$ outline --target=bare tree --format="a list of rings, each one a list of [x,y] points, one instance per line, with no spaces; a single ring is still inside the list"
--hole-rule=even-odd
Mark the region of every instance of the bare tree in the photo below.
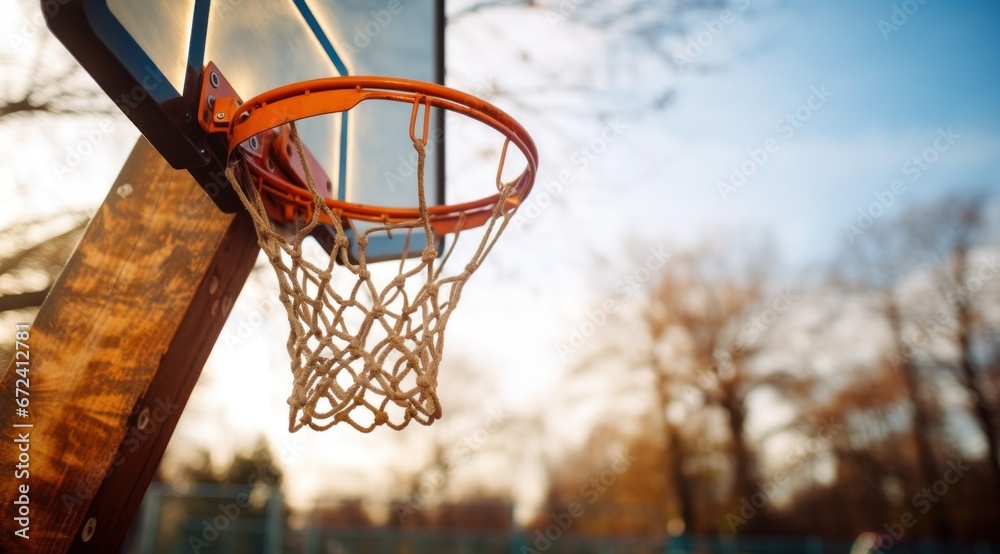
[[[39,2],[20,0],[10,7],[6,16],[22,23],[8,39],[13,49],[0,60],[5,69],[0,74],[0,133],[24,133],[24,127],[17,122],[38,122],[37,130],[41,130],[56,118],[63,119],[86,115],[112,114],[117,110],[83,70],[52,38],[43,24]],[[6,224],[0,231],[0,277],[4,285],[0,287],[0,312],[24,312],[26,319],[42,303],[87,223],[90,215],[85,210],[53,214],[38,214],[26,219]],[[17,163],[17,158],[9,157],[9,163]],[[4,347],[0,356],[8,354],[9,350]]]
[[[905,387],[900,387],[900,376],[886,360],[880,360],[869,366],[843,369],[852,376],[828,399],[819,402],[816,394],[808,398],[814,405],[805,413],[804,424],[817,431],[824,420],[838,422],[840,429],[829,437],[829,448],[836,462],[837,476],[833,486],[819,496],[820,502],[828,507],[828,528],[834,528],[839,535],[855,534],[876,522],[891,517],[893,500],[897,502],[902,498],[890,499],[883,489],[905,481],[914,461],[908,445],[910,438],[906,428],[901,429],[893,420],[901,405],[906,405],[908,397]],[[820,484],[814,483],[813,490],[824,490]],[[816,511],[802,512],[813,518]]]
[[[789,372],[779,370],[763,372],[755,368],[756,357],[774,344],[768,343],[766,336],[774,321],[764,324],[758,317],[776,302],[784,313],[791,306],[772,290],[773,261],[766,248],[757,246],[746,252],[710,249],[674,258],[666,275],[655,288],[647,317],[650,329],[658,332],[659,353],[653,356],[658,388],[663,388],[662,399],[678,399],[681,384],[686,391],[687,401],[722,411],[731,442],[732,468],[732,500],[753,496],[758,478],[755,455],[746,435],[749,395],[759,388],[769,387],[782,394],[794,395],[801,385]]]
[[[905,231],[913,236],[918,244],[938,261],[932,270],[933,282],[939,296],[933,306],[943,305],[944,322],[954,346],[954,355],[943,359],[938,355],[934,356],[935,365],[952,371],[970,399],[974,416],[984,437],[987,448],[988,465],[992,473],[994,490],[1000,499],[1000,438],[998,430],[997,408],[989,393],[989,385],[985,380],[985,358],[1000,352],[985,325],[988,311],[997,309],[982,289],[997,288],[989,286],[1000,268],[992,267],[988,258],[977,260],[975,249],[985,247],[987,194],[951,194],[931,204],[918,206],[907,214]],[[985,254],[996,257],[996,249]]]
[[[772,258],[767,247],[753,245],[742,251],[739,244],[723,247],[713,246],[673,256],[646,297],[638,318],[629,320],[635,331],[626,334],[629,344],[610,344],[581,364],[581,373],[601,370],[607,357],[623,360],[632,371],[645,377],[634,381],[647,384],[654,428],[661,439],[663,458],[661,466],[674,498],[670,502],[689,530],[701,529],[715,531],[708,521],[695,521],[704,510],[695,505],[701,495],[695,490],[687,469],[697,461],[688,443],[706,432],[688,433],[701,418],[719,416],[714,420],[727,432],[730,480],[726,508],[754,495],[758,478],[756,455],[747,435],[749,400],[754,392],[768,388],[783,396],[801,396],[808,379],[794,376],[790,368],[763,368],[759,362],[762,354],[780,346],[769,338],[775,321],[769,317],[765,324],[759,317],[777,304],[782,314],[791,307],[781,293],[770,290],[774,283]],[[721,427],[707,424],[708,430]]]
[[[20,0],[12,11],[21,13],[6,13],[7,17],[24,22],[17,30],[22,33],[8,37],[15,53],[0,60],[5,67],[0,76],[0,125],[16,118],[47,116],[67,116],[117,113],[117,108],[95,84],[86,72],[53,40],[41,18],[41,8],[38,2],[29,0]]]
[[[857,280],[854,284],[868,291],[872,310],[882,318],[888,328],[890,340],[887,358],[901,377],[911,405],[911,433],[915,447],[919,478],[918,483],[931,484],[940,477],[939,462],[935,455],[934,438],[939,427],[936,415],[936,401],[925,388],[930,378],[918,363],[917,354],[908,335],[909,324],[914,318],[914,304],[911,296],[906,295],[906,284],[928,263],[928,254],[909,223],[913,212],[903,212],[896,217],[875,222],[864,234],[853,241],[847,255],[851,271]],[[946,539],[955,535],[946,510],[935,510],[932,515],[936,535]]]
[[[670,106],[674,97],[674,76],[681,70],[706,71],[710,64],[701,59],[692,59],[683,54],[684,46],[708,19],[717,19],[726,9],[733,13],[754,12],[766,10],[743,0],[629,0],[610,2],[591,0],[470,0],[455,3],[456,7],[449,15],[449,26],[459,27],[467,20],[474,20],[478,34],[498,36],[521,50],[521,59],[526,70],[510,71],[511,82],[496,80],[490,83],[489,94],[524,109],[551,114],[604,118],[610,115],[646,116]],[[587,58],[592,64],[584,67],[567,66],[565,58],[556,58],[524,41],[517,29],[505,29],[503,22],[512,20],[495,18],[505,10],[520,11],[519,22],[525,13],[541,16],[547,25],[546,33],[564,33],[574,29],[599,31],[602,36],[601,54],[596,58]],[[574,104],[565,97],[567,92],[586,92],[586,102]],[[629,94],[624,96],[616,87],[629,87]],[[642,81],[643,87],[633,87],[631,83]]]
[[[30,321],[37,309],[43,302],[56,278],[61,271],[89,220],[89,214],[77,212],[37,218],[13,223],[0,229],[0,313],[21,313],[23,321]],[[0,360],[13,355],[12,343],[5,339],[0,345]]]

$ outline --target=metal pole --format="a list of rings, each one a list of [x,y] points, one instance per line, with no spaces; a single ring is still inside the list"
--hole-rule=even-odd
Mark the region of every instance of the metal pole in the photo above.
[[[141,538],[140,543],[139,552],[146,554],[151,554],[154,552],[161,505],[162,501],[162,495],[161,490],[163,486],[159,483],[152,483],[147,491],[141,507],[142,516],[141,525],[139,532]]]
[[[283,497],[281,491],[276,487],[272,487],[271,492],[266,505],[265,530],[265,551],[269,554],[278,554],[282,553],[284,520],[283,519]]]

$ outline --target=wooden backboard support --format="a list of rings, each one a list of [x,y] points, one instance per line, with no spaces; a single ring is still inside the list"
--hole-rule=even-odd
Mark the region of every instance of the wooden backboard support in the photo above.
[[[12,483],[10,473],[4,480],[0,552],[117,552],[175,427],[182,410],[235,300],[251,271],[259,249],[251,220],[244,214],[222,214],[187,172],[172,169],[144,139],[139,140],[108,196],[88,228],[30,328],[30,417],[19,417],[15,410],[15,367],[12,361],[0,383],[0,424],[4,431],[0,456],[5,472],[12,471],[24,442],[14,443],[20,433],[29,432],[30,476]],[[17,537],[12,504],[22,483],[29,486],[30,525],[27,540]],[[13,428],[29,422],[30,428]]]

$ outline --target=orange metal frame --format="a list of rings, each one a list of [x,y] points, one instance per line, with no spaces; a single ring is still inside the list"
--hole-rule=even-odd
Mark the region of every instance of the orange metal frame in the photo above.
[[[537,150],[529,134],[516,120],[495,106],[471,95],[439,85],[406,79],[371,76],[326,78],[290,84],[259,95],[243,103],[228,84],[210,75],[222,75],[212,62],[206,68],[202,86],[199,120],[207,134],[225,134],[229,160],[239,148],[256,181],[271,217],[279,221],[289,222],[298,217],[311,220],[314,205],[296,149],[291,144],[287,124],[304,118],[350,110],[362,102],[370,100],[392,101],[413,104],[409,133],[413,141],[427,144],[431,107],[444,109],[478,120],[505,136],[497,174],[497,188],[502,187],[501,176],[509,144],[514,144],[526,158],[526,167],[511,184],[512,188],[500,209],[515,209],[531,191],[537,171]],[[365,205],[333,199],[327,175],[308,151],[307,161],[313,180],[331,212],[346,220],[394,223],[421,219],[420,209]],[[499,194],[469,202],[428,207],[429,223],[437,234],[452,233],[482,225],[492,217],[502,200]],[[418,117],[423,105],[422,134],[418,135]],[[321,222],[332,224],[322,212],[319,217]]]

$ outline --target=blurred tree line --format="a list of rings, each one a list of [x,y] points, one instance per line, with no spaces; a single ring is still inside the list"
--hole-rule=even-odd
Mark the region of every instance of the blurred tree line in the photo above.
[[[607,383],[633,383],[649,409],[629,425],[601,430],[628,438],[630,453],[643,462],[640,470],[627,472],[594,505],[640,505],[642,517],[601,516],[599,509],[581,517],[576,531],[716,535],[795,535],[851,537],[866,531],[889,533],[902,529],[908,539],[1000,540],[1000,436],[1000,244],[986,194],[958,193],[921,204],[912,204],[878,220],[848,244],[828,275],[805,284],[783,284],[768,248],[736,240],[674,255],[635,310],[605,325],[574,372],[578,377],[601,374]],[[597,435],[582,456],[599,461],[555,481],[537,526],[550,525],[549,515],[580,499],[586,480],[599,473],[609,439]],[[638,392],[625,388],[621,402]]]
[[[550,442],[555,438],[537,416],[513,415],[473,457],[499,456],[512,469],[525,462],[547,468],[545,500],[522,531],[530,548],[537,536],[577,537],[794,536],[850,540],[868,531],[902,540],[1000,541],[1000,468],[996,436],[1000,415],[1000,249],[989,197],[969,192],[905,206],[879,220],[848,245],[829,270],[806,279],[783,275],[768,244],[734,240],[675,254],[628,306],[622,306],[591,338],[571,368],[566,389],[552,392],[554,401],[590,403],[599,395],[611,406],[578,449],[555,455],[534,447],[531,441]],[[518,531],[511,496],[480,487],[449,487],[456,440],[443,427],[420,475],[390,475],[401,483],[397,501],[326,501],[299,515],[301,525],[331,530],[511,534]],[[451,422],[481,411],[474,370],[452,374],[465,394],[448,405]],[[423,499],[413,497],[428,474],[441,476]],[[205,472],[184,478],[214,479]]]

